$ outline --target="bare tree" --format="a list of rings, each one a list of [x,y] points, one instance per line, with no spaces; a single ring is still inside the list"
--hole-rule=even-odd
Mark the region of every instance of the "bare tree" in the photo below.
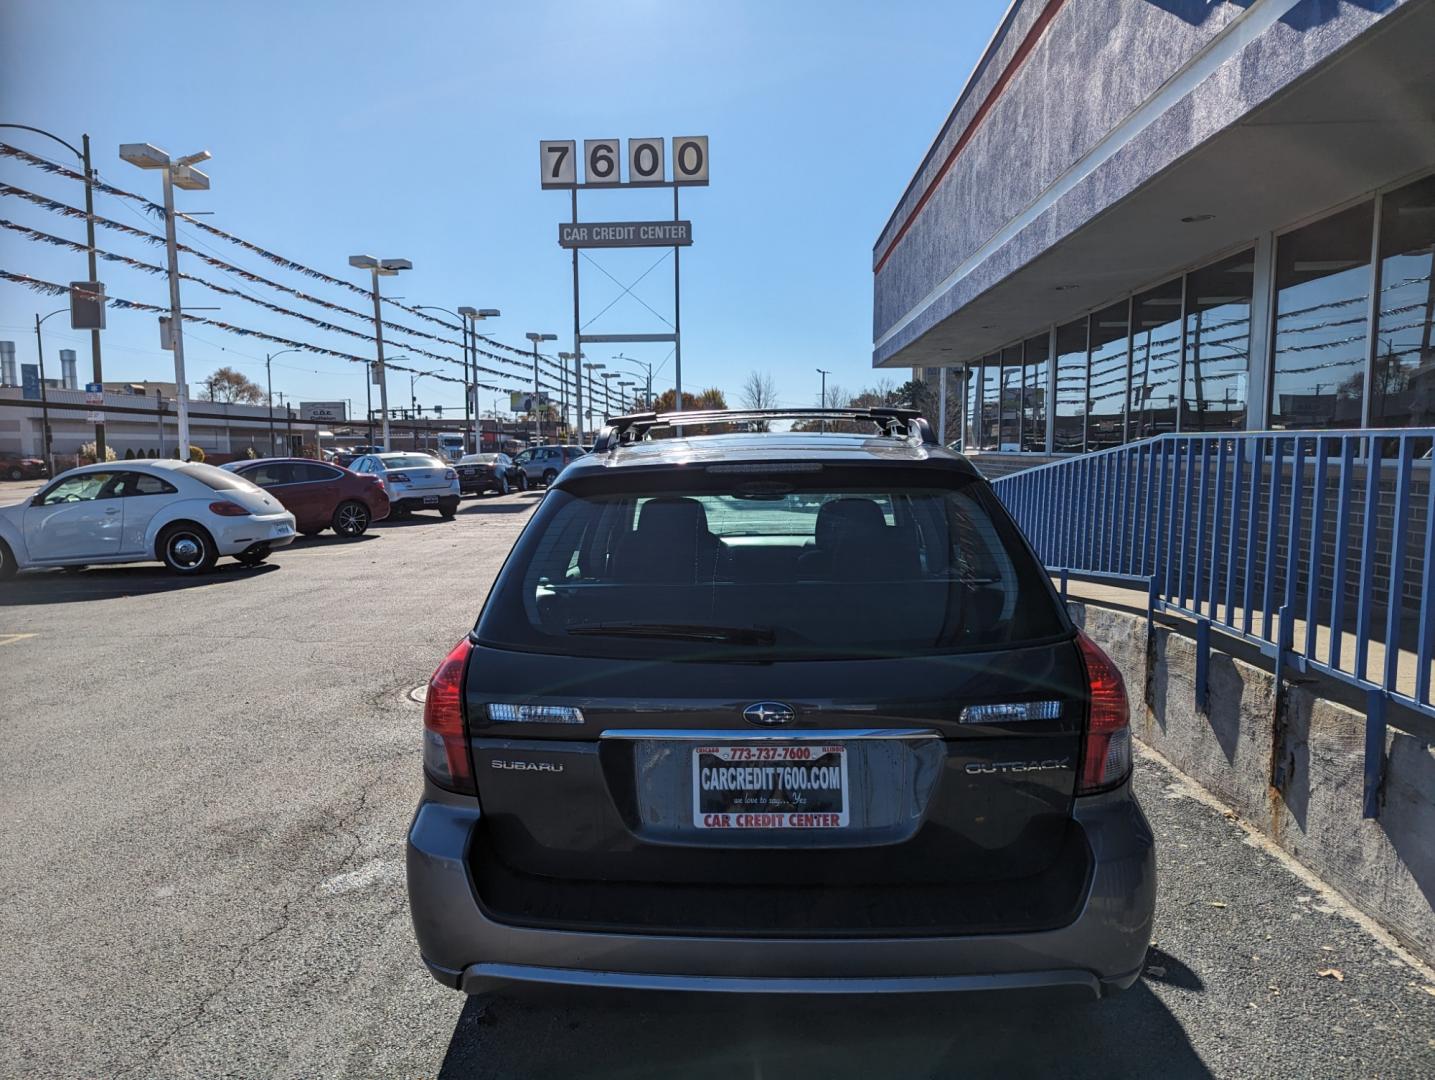
[[[777,389],[775,380],[769,372],[753,370],[749,373],[739,393],[739,400],[744,408],[755,410],[777,408]]]

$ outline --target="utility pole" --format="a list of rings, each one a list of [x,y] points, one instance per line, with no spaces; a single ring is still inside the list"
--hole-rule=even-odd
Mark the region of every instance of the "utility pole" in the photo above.
[[[91,283],[97,283],[96,247],[93,198],[94,172],[91,160],[89,134],[82,134],[81,149],[75,147],[67,141],[48,131],[28,125],[16,124],[0,124],[0,128],[9,128],[27,131],[44,136],[63,146],[78,158],[82,164],[85,184],[85,196],[88,274]],[[102,385],[103,377],[101,358],[100,329],[92,326],[91,334],[93,382]],[[106,445],[105,424],[101,421],[95,424],[95,438],[98,461],[106,460],[105,449]]]
[[[830,370],[816,368],[821,377],[821,386],[819,402],[819,407],[825,409],[827,406],[827,402],[825,388],[826,376],[830,374]],[[820,431],[826,433],[826,420],[824,416],[820,421]]]
[[[85,193],[88,273],[90,282],[97,282],[96,250],[93,193],[94,174],[91,161],[89,137],[87,133],[82,135],[82,156],[85,179]],[[100,333],[98,327],[90,330],[92,354],[92,382],[103,386]],[[107,461],[105,424],[102,419],[95,424],[95,438],[97,461]]]

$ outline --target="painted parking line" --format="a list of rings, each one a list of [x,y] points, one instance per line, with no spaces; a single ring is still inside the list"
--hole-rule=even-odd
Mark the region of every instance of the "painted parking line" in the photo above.
[[[37,636],[35,633],[15,633],[13,634],[0,634],[0,646],[10,645],[29,638]]]

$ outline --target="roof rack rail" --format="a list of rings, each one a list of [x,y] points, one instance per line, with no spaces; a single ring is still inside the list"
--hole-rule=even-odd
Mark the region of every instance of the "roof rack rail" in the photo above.
[[[593,453],[602,453],[642,440],[654,429],[693,426],[741,425],[776,420],[821,420],[870,421],[882,434],[917,441],[925,445],[937,445],[938,441],[926,419],[916,409],[882,406],[881,407],[708,410],[693,410],[666,413],[644,412],[610,418],[594,440]]]

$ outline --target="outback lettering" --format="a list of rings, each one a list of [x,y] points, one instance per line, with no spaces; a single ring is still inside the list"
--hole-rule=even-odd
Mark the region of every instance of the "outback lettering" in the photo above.
[[[1035,761],[991,762],[988,763],[974,762],[965,765],[965,771],[971,775],[1002,773],[1018,773],[1066,769],[1071,767],[1071,758],[1047,759]]]

